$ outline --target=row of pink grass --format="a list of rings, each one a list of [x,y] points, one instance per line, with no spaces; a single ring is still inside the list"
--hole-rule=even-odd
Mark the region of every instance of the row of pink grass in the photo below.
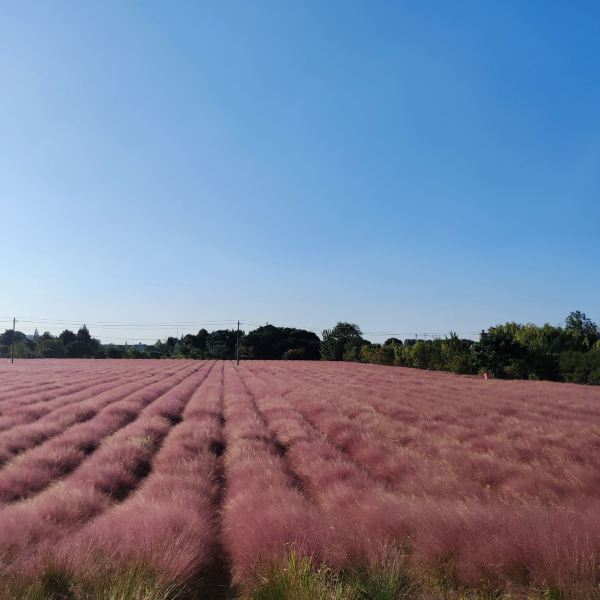
[[[115,361],[114,387],[92,391],[95,399],[78,398],[73,379],[63,390],[71,403],[60,406],[61,393],[46,402],[57,402],[33,424],[12,426],[27,441],[0,473],[0,531],[0,557],[16,572],[35,572],[50,560],[62,560],[80,569],[89,568],[97,554],[111,557],[114,563],[142,557],[170,576],[191,579],[209,571],[224,554],[229,556],[234,581],[244,584],[275,562],[284,561],[292,549],[335,567],[378,565],[395,549],[406,553],[411,570],[477,586],[488,580],[501,589],[525,583],[585,596],[600,582],[600,397],[598,390],[577,386],[530,382],[499,382],[398,368],[346,364],[256,362],[236,367],[230,363],[142,362],[122,368],[124,362]],[[40,386],[70,367],[68,361],[40,367]],[[96,378],[89,364],[77,376]],[[20,388],[31,400],[37,387]]]
[[[114,405],[117,414],[109,415],[105,425],[112,419],[126,418],[129,423],[102,441],[101,446],[67,476],[27,500],[0,508],[0,528],[3,534],[0,540],[0,554],[6,563],[14,563],[18,569],[24,568],[21,563],[27,563],[40,547],[54,546],[60,539],[73,534],[87,522],[113,507],[134,488],[150,467],[154,454],[180,414],[191,395],[205,375],[206,365],[187,365],[186,370],[146,387]],[[86,433],[92,436],[102,432],[102,426],[83,433],[81,439],[75,434],[75,443],[81,440],[86,444],[93,440],[85,439]]]

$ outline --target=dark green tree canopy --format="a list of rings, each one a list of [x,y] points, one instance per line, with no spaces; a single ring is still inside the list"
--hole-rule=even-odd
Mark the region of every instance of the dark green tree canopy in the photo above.
[[[232,359],[235,357],[237,340],[237,332],[234,330],[216,330],[207,335],[207,353],[210,358],[223,359]],[[240,337],[243,337],[243,332],[240,332]]]
[[[13,340],[13,329],[6,329],[4,333],[0,335],[0,344],[5,345],[11,345]],[[24,342],[28,339],[26,335],[19,331],[15,331],[14,335],[14,339],[15,343]]]
[[[64,330],[59,336],[59,337],[63,344],[64,345],[66,346],[73,342],[77,340],[77,335],[72,331],[68,330]]]
[[[92,338],[90,333],[86,325],[85,324],[78,330],[77,335],[77,339],[85,343],[89,343],[90,342]]]
[[[578,310],[570,313],[565,320],[565,330],[579,333],[583,335],[598,335],[598,325],[589,319],[586,314]]]
[[[320,356],[320,340],[314,332],[294,328],[278,327],[271,325],[266,325],[256,329],[245,336],[243,342],[243,354],[258,359],[280,359],[284,358],[293,359],[318,360]]]
[[[67,330],[63,331],[59,337],[62,341],[63,345],[65,345],[66,355],[71,358],[92,358],[103,355],[100,341],[92,337],[87,327],[84,324],[78,331],[76,335]]]
[[[192,334],[185,335],[182,340],[184,344],[191,348],[202,351],[206,351],[208,336],[209,335],[206,329],[201,329],[196,335]]]
[[[362,338],[362,332],[358,325],[346,322],[338,322],[334,328],[322,331],[321,355],[324,360],[344,360],[344,354],[355,355],[362,345],[368,342]]]
[[[600,339],[600,331],[597,324],[587,317],[585,313],[578,310],[569,314],[565,320],[565,331],[571,334],[578,342],[582,344],[588,349],[593,347],[594,343]]]

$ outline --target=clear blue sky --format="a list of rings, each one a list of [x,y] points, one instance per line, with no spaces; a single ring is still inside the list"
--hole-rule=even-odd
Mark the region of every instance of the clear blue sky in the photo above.
[[[471,332],[507,320],[559,323],[574,308],[600,321],[600,5],[596,2],[196,2],[8,2],[3,3],[0,18],[0,192],[3,260],[0,314],[71,320],[159,323],[236,319],[321,328],[342,320],[357,322],[366,332]],[[132,332],[89,327],[100,337],[155,338],[176,332],[150,328]]]

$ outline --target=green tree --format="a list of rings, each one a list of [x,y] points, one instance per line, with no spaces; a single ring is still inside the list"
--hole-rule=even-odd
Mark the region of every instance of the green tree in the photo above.
[[[104,346],[104,353],[106,358],[120,359],[125,357],[125,350],[121,347],[114,344],[109,344]]]
[[[300,329],[265,325],[250,332],[243,338],[243,353],[257,359],[278,359],[287,358],[311,360],[318,360],[320,356],[320,341],[317,335],[313,332]],[[296,351],[286,355],[292,350]]]
[[[566,382],[600,385],[600,348],[594,349],[588,352],[563,352],[560,356],[560,370],[561,376]]]
[[[471,348],[473,341],[459,338],[456,332],[451,331],[446,339],[434,341],[440,346],[440,356],[441,362],[439,367],[443,370],[450,371],[455,373],[468,374],[471,370]]]
[[[76,339],[66,345],[66,352],[69,357],[74,358],[91,358],[104,356],[101,350],[100,341],[92,337],[86,325],[83,325],[78,331],[76,335]],[[71,339],[69,335],[66,339]]]
[[[200,329],[197,335],[191,334],[187,334],[182,338],[180,346],[180,351],[184,356],[188,356],[191,358],[202,358],[206,355],[207,347],[208,333],[206,329]]]
[[[526,355],[526,348],[515,339],[515,328],[519,326],[514,322],[489,328],[487,332],[482,332],[480,341],[472,347],[474,367],[480,371],[485,371],[494,376],[500,378],[523,377],[523,360]]]
[[[217,330],[208,334],[207,341],[207,354],[210,358],[221,359],[231,359],[235,358],[236,350],[237,333],[236,330]],[[245,332],[240,331],[240,340]]]
[[[72,331],[68,330],[65,330],[58,336],[65,347],[74,342],[78,339],[77,335]]]
[[[40,337],[36,347],[36,355],[42,358],[61,358],[66,356],[66,351],[61,339],[50,336],[46,337],[47,332]]]
[[[334,328],[322,331],[321,355],[324,360],[343,360],[345,354],[356,356],[356,358],[347,358],[350,360],[358,360],[360,357],[360,351],[362,346],[365,342],[362,337],[362,332],[358,325],[345,322],[338,322]]]
[[[0,335],[0,344],[9,346],[12,344],[13,336],[13,329],[6,329],[4,333]],[[22,332],[17,330],[14,334],[15,343],[24,342],[28,341],[27,335]]]
[[[395,356],[395,344],[379,345],[381,344],[364,344],[361,349],[361,353],[360,358],[361,362],[365,362],[375,364],[390,365],[394,364]]]
[[[600,339],[600,331],[597,324],[592,321],[581,311],[577,310],[570,313],[565,320],[565,331],[572,335],[577,344],[581,345],[583,349],[587,350],[592,348],[597,340]]]

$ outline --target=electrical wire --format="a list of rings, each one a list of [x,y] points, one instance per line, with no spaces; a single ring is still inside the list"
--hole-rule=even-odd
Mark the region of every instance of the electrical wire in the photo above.
[[[26,323],[30,325],[51,325],[80,327],[84,324],[101,332],[100,337],[121,340],[138,339],[134,332],[143,333],[147,330],[157,331],[178,329],[189,330],[198,327],[207,327],[211,328],[222,327],[234,329],[238,323],[242,326],[252,326],[259,327],[272,323],[238,319],[186,321],[158,322],[98,321],[26,317],[16,317],[17,323]],[[450,332],[419,332],[409,331],[401,332],[363,331],[361,335],[376,337],[432,338],[446,336]],[[307,328],[300,328],[320,335],[326,328]],[[112,336],[113,331],[123,334],[125,330],[134,334],[128,337]],[[13,317],[1,316],[0,323],[12,323]],[[478,335],[481,331],[460,331],[464,335]],[[157,338],[139,338],[148,341]]]

